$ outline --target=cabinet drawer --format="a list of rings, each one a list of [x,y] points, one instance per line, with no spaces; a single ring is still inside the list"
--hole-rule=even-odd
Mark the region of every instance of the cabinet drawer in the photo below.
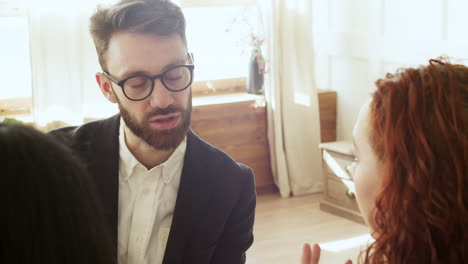
[[[352,180],[352,176],[348,173],[348,171],[346,167],[352,163],[353,161],[353,157],[338,154],[338,153],[331,152],[324,150],[323,149],[323,154],[322,152],[324,164],[328,173],[332,174],[339,178],[345,179]]]
[[[339,180],[332,179],[328,178],[327,181],[327,189],[328,187],[326,199],[333,203],[354,211],[359,212],[359,209],[356,201],[354,183],[351,181],[343,179]]]

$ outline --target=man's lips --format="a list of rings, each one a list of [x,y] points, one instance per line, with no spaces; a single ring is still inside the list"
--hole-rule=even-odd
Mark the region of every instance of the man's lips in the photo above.
[[[179,124],[179,122],[181,114],[179,113],[170,113],[172,114],[163,115],[159,115],[155,117],[150,120],[150,123],[160,130],[166,130],[174,128]]]
[[[180,116],[180,113],[170,113],[172,114],[163,115],[159,115],[155,117],[150,120],[152,122],[160,122],[167,121],[167,120],[175,118]]]

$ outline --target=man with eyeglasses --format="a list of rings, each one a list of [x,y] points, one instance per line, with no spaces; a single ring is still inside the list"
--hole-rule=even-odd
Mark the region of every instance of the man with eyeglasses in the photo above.
[[[148,263],[223,263],[245,263],[245,253],[253,242],[253,228],[256,199],[253,173],[248,167],[237,163],[224,153],[200,139],[190,130],[191,108],[191,87],[195,65],[192,56],[188,53],[185,32],[185,19],[180,8],[168,0],[123,0],[112,6],[98,8],[91,18],[90,31],[94,41],[102,71],[96,74],[96,80],[103,94],[110,102],[118,104],[119,114],[104,120],[88,123],[78,127],[68,127],[50,132],[73,149],[86,165],[95,180],[118,253],[117,259],[119,264]]]

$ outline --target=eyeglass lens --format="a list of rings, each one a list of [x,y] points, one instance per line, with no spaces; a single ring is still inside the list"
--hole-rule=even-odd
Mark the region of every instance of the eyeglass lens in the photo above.
[[[190,85],[191,77],[191,71],[186,67],[180,66],[182,67],[176,67],[167,71],[162,75],[161,80],[164,86],[168,89],[172,91],[179,91],[184,89]],[[137,100],[148,96],[151,92],[154,84],[152,79],[148,77],[142,76],[135,76],[125,81],[124,85],[124,89],[125,93],[129,98]]]

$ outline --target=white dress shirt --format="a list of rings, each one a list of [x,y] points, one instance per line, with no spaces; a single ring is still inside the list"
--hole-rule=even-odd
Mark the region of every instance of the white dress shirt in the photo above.
[[[155,264],[162,263],[170,229],[182,171],[184,157],[186,149],[186,137],[176,149],[166,162],[148,170],[137,160],[129,150],[125,142],[124,131],[124,122],[121,118],[119,141],[120,146],[119,176],[118,233],[118,264]]]

